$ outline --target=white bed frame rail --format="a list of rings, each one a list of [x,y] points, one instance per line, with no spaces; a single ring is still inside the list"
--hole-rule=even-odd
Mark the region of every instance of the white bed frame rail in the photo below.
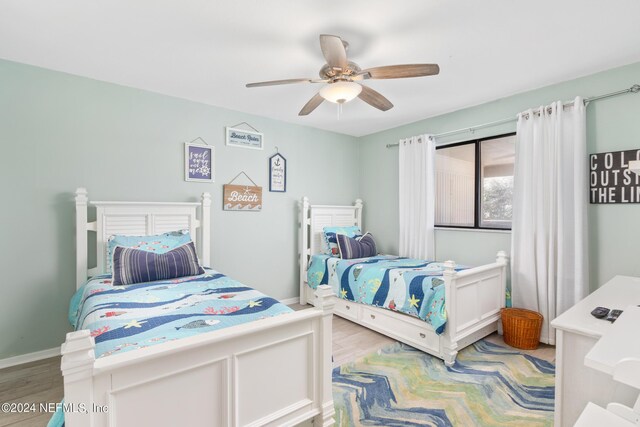
[[[66,427],[193,426],[292,426],[313,418],[316,425],[331,426],[335,422],[331,380],[332,316],[334,301],[330,287],[324,286],[315,291],[314,300],[315,309],[298,311],[106,357],[95,359],[95,342],[88,329],[68,333],[62,348],[62,370],[64,382],[65,422]],[[98,232],[98,245],[104,246],[113,219],[118,219],[117,231],[129,230],[130,234],[167,232],[169,227],[190,228],[194,237],[196,227],[201,226],[201,257],[205,263],[209,257],[208,241],[210,196],[205,193],[201,203],[180,203],[96,202],[98,214],[96,223],[87,223],[87,191],[80,188],[76,194],[79,278],[87,278],[87,230]],[[202,206],[202,217],[197,221],[196,212],[198,206]],[[104,265],[98,256],[98,270],[103,272]],[[169,226],[167,218],[175,222]]]
[[[496,262],[457,272],[453,261],[446,261],[443,275],[447,316],[447,324],[443,334],[437,335],[431,325],[417,318],[382,308],[364,305],[341,299],[334,296],[336,301],[335,314],[377,331],[442,359],[450,366],[454,364],[458,351],[497,330],[501,310],[505,305],[506,281],[508,258],[505,252],[501,251],[497,255]],[[362,228],[362,202],[359,198],[353,206],[314,206],[309,204],[309,200],[305,196],[300,203],[300,304],[313,303],[313,290],[307,285],[307,270],[311,256],[321,253],[321,241],[324,226],[347,226],[356,225]]]

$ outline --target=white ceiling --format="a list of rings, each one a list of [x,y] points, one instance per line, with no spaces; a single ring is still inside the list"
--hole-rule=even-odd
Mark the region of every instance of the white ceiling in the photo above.
[[[12,60],[300,124],[360,136],[498,98],[640,60],[640,0],[549,0],[527,1],[501,0],[351,0],[347,1],[257,0],[55,0],[0,0],[0,57]],[[396,104],[389,112],[380,112],[358,99],[345,105],[342,117],[337,121],[336,106],[326,102],[306,118],[296,114],[321,85],[305,84],[246,89],[245,82],[316,76],[323,63],[317,36],[321,33],[337,34],[350,42],[349,58],[363,67],[408,63],[439,63],[441,70],[440,76],[365,82]]]

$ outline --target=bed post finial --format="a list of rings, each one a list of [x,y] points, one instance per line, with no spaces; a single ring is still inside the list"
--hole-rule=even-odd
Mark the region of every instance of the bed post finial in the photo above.
[[[499,251],[497,254],[496,260],[498,264],[503,265],[507,265],[508,263],[508,257],[505,251]]]
[[[76,205],[83,203],[86,205],[88,200],[87,193],[88,195],[86,188],[82,187],[80,187],[76,189],[75,196],[76,194],[75,199]]]
[[[447,274],[455,274],[455,268],[456,264],[453,260],[449,260],[444,262],[444,273]]]
[[[76,288],[80,287],[88,277],[88,261],[87,218],[88,195],[86,188],[82,187],[76,189],[75,196],[76,224]]]
[[[356,210],[355,214],[356,216],[355,221],[356,221],[355,225],[359,227],[364,234],[364,232],[362,229],[362,214],[363,204],[362,199],[357,198],[355,202],[355,206]]]
[[[211,194],[208,192],[204,192],[201,197],[202,201],[202,204],[205,206],[210,206],[211,204]]]
[[[333,367],[332,354],[332,319],[333,309],[335,305],[335,298],[331,286],[327,285],[319,285],[315,291],[315,300],[314,304],[317,309],[321,309],[323,313],[322,321],[321,336],[322,343],[321,347],[323,350],[320,361],[322,373],[322,395],[321,400],[322,404],[319,424],[322,426],[329,426],[333,425],[335,412],[333,400],[331,372]]]
[[[201,198],[201,210],[202,216],[200,220],[201,230],[200,236],[201,238],[201,261],[206,267],[211,267],[211,211],[211,194],[208,192],[203,192]]]
[[[82,404],[86,408],[92,408],[93,400],[93,366],[95,359],[95,343],[94,338],[90,336],[89,330],[81,330],[67,333],[65,342],[61,348],[62,359],[61,366],[64,382],[65,404],[72,404],[75,408]],[[86,426],[91,425],[91,410],[83,411],[72,411],[65,413],[65,425],[72,426]]]
[[[327,285],[319,285],[315,292],[315,299],[314,306],[323,310],[323,315],[326,316],[333,314],[333,309],[335,305],[335,301],[333,292],[331,286]]]

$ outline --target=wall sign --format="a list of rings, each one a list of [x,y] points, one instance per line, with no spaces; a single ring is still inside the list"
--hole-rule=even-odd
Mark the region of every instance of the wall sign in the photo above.
[[[269,174],[270,178],[269,185],[269,191],[274,192],[286,192],[286,159],[279,153],[277,153],[269,158]]]
[[[634,203],[640,203],[640,176],[633,172],[629,168],[629,161],[640,160],[640,149],[623,151],[600,153],[590,155],[590,203],[595,204]]]
[[[226,127],[226,145],[230,146],[262,150],[264,145],[264,136],[262,133],[255,131],[251,131],[230,127]]]
[[[262,207],[262,187],[258,186],[249,186],[243,185],[225,184],[223,187],[223,210],[232,211],[261,211]]]
[[[198,182],[214,182],[214,171],[213,167],[214,163],[214,147],[207,145],[189,143],[185,143],[185,181]]]

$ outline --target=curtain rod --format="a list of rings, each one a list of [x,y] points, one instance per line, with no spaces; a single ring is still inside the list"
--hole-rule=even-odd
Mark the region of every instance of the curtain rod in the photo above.
[[[464,128],[454,130],[432,135],[433,138],[437,138],[467,132],[473,132],[480,129],[491,127],[512,122],[517,120],[517,116],[495,121]],[[628,93],[636,93],[640,92],[640,84],[636,84],[627,89],[592,97],[584,99],[585,106],[591,102]],[[400,143],[395,143],[393,144],[386,144],[386,148],[398,147]],[[572,101],[563,104],[563,107],[573,106],[574,102]]]

